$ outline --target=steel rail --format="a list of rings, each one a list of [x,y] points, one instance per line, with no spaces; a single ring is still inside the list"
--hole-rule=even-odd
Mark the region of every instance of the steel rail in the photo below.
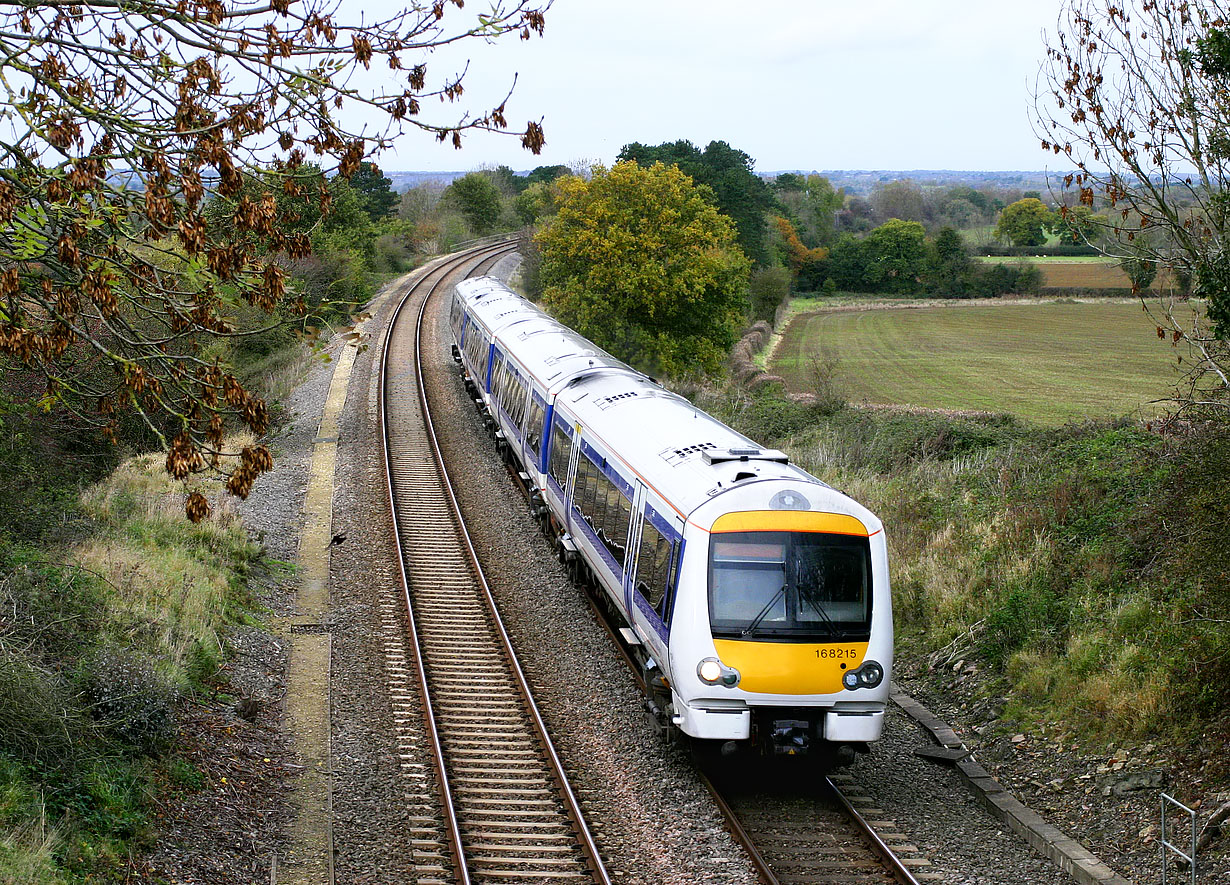
[[[562,810],[572,826],[584,864],[598,885],[610,885],[610,880],[555,749],[504,626],[464,522],[450,478],[445,467],[434,427],[423,379],[421,338],[426,306],[442,282],[471,262],[465,273],[476,270],[513,247],[504,243],[475,249],[460,258],[439,265],[409,288],[393,312],[380,365],[380,420],[386,464],[386,489],[398,552],[398,565],[407,617],[407,628],[415,659],[424,718],[447,827],[448,839],[458,881],[467,885],[472,881],[458,812],[448,774],[448,765],[432,702],[427,670],[419,644],[421,638],[403,548],[404,539],[397,515],[387,413],[389,341],[412,295],[428,286],[415,320],[413,368],[419,406],[443,489],[450,505],[449,512],[454,528],[462,541],[471,576],[480,590],[517,689],[560,798]]]
[[[464,523],[459,503],[439,445],[421,371],[421,330],[427,304],[438,286],[434,285],[423,301],[416,324],[415,347],[415,363],[420,403],[426,422],[427,431],[452,509],[456,525],[463,540],[474,575],[480,586],[509,661],[523,699],[551,768],[556,785],[564,799],[564,806],[580,838],[582,849],[596,881],[604,885],[611,884],[600,854],[582,814],[579,801],[573,791],[526,678],[502,619],[469,532]]]
[[[826,776],[824,782],[837,800],[847,817],[851,819],[859,830],[862,838],[877,855],[893,876],[902,885],[920,885],[917,879],[896,854],[880,837],[871,825],[853,805],[831,779]]]
[[[380,407],[379,412],[386,481],[386,491],[397,554],[398,571],[407,620],[407,630],[415,660],[418,685],[438,788],[440,800],[443,806],[449,844],[460,885],[470,885],[468,868],[465,862],[464,846],[451,791],[440,737],[434,725],[435,719],[425,666],[420,653],[419,637],[404,556],[402,535],[396,513],[388,427],[387,391],[388,345],[397,319],[409,298],[437,272],[443,277],[465,264],[467,257],[449,261],[427,273],[409,287],[398,304],[389,323],[381,356],[378,386]]]

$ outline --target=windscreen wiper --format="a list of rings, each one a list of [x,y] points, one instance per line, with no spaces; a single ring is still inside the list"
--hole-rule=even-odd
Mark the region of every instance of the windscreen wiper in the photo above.
[[[833,637],[837,638],[841,636],[843,631],[838,628],[833,620],[824,609],[822,605],[816,604],[818,603],[811,598],[800,592],[800,598],[816,612]]]
[[[783,598],[788,585],[784,583],[781,587],[759,612],[746,628],[741,631],[741,636],[747,636],[753,632],[765,618],[779,599]]]

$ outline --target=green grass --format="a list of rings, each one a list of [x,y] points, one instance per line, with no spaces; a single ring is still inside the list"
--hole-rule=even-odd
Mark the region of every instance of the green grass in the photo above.
[[[1082,255],[1080,256],[1042,256],[1038,257],[1026,256],[983,256],[975,258],[976,261],[991,264],[1013,264],[1027,259],[1030,263],[1039,265],[1054,264],[1104,264],[1117,267],[1118,260],[1097,255]]]
[[[796,315],[774,354],[770,370],[784,377],[790,390],[806,391],[813,355],[838,357],[838,378],[850,401],[940,409],[1004,412],[1047,426],[1073,420],[1136,415],[1152,416],[1161,410],[1150,402],[1167,397],[1175,380],[1173,348],[1157,339],[1154,328],[1136,303],[1042,302],[828,311]]]

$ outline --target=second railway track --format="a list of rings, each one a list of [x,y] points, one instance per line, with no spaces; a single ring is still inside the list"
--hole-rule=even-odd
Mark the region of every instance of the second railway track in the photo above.
[[[430,407],[418,381],[419,321],[431,290],[491,261],[498,247],[440,267],[409,290],[388,332],[382,363],[382,417],[389,491],[404,577],[409,629],[419,666],[416,680],[433,753],[441,826],[423,826],[414,845],[420,882],[609,882],[602,864],[498,616],[441,463],[430,422]]]

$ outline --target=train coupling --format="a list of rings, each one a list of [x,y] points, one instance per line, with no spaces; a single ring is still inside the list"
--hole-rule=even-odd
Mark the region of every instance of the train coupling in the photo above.
[[[812,725],[806,720],[773,720],[770,735],[770,742],[774,755],[800,755],[805,754],[810,750]]]

